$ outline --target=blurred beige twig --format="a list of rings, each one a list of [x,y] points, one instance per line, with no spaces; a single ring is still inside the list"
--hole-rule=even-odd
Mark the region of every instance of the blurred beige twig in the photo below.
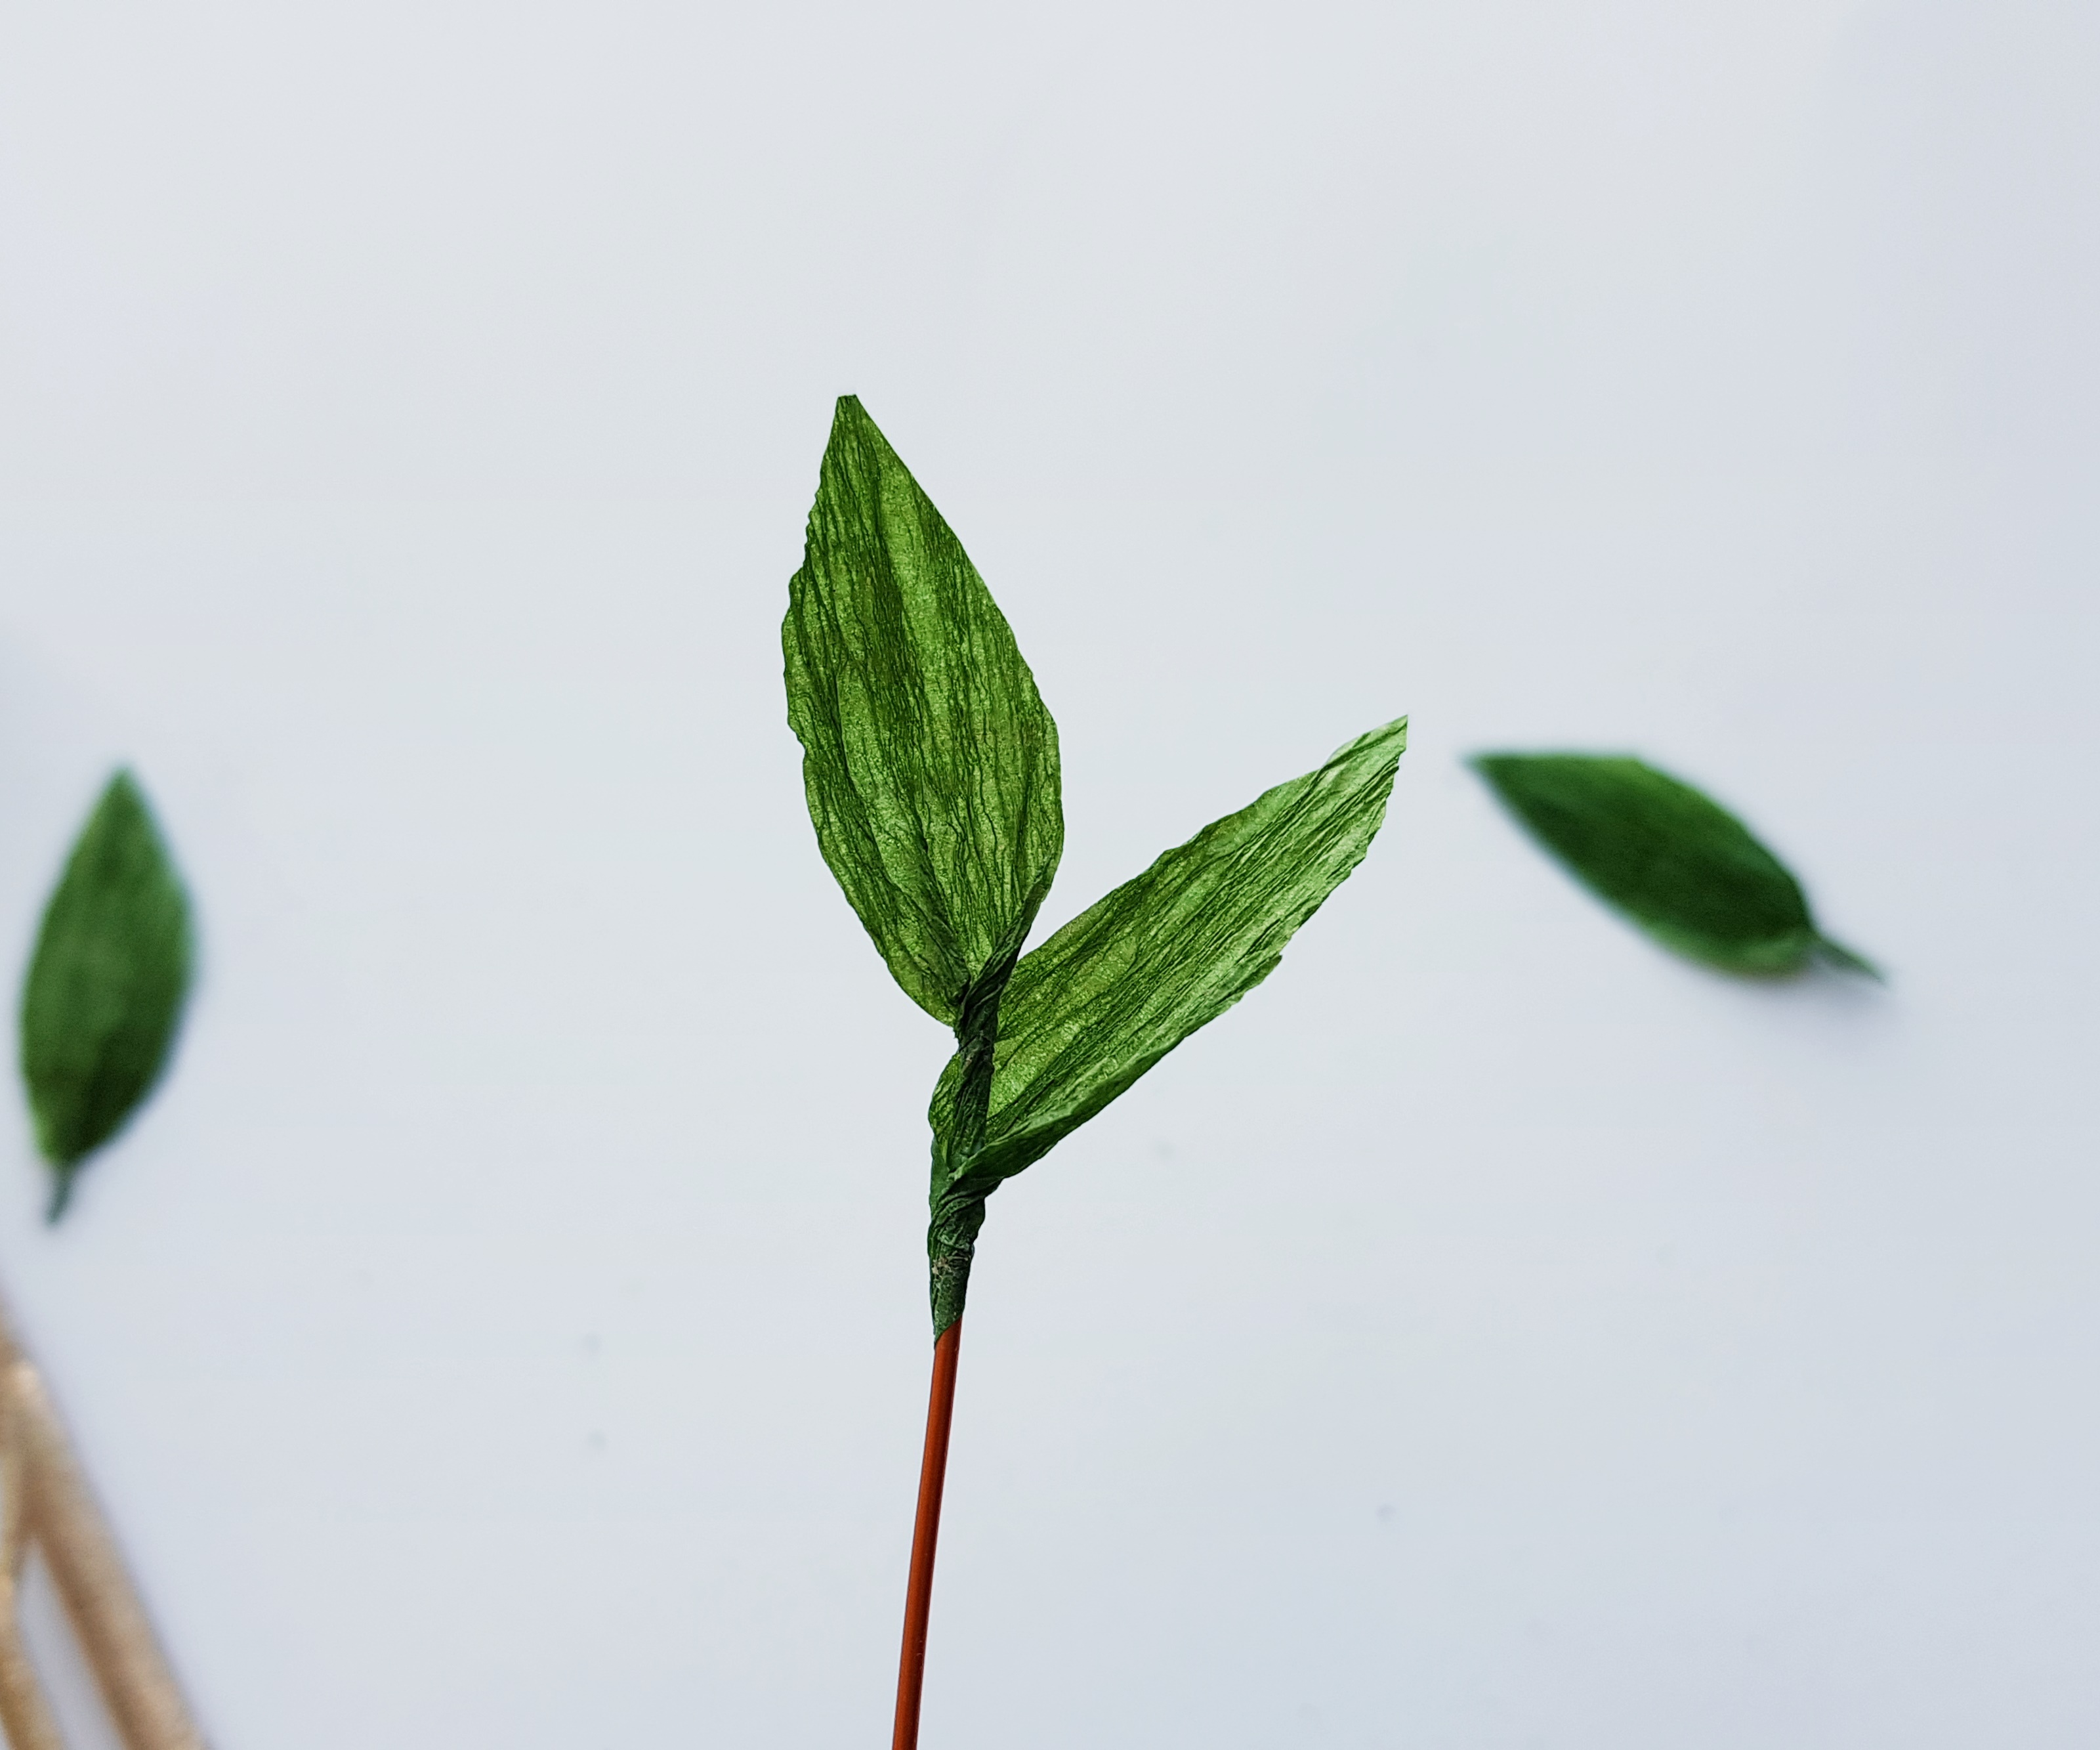
[[[82,1651],[126,1750],[205,1750],[104,1518],[93,1498],[38,1369],[22,1351],[3,1315],[0,1314],[0,1725],[9,1750],[64,1750],[64,1743],[22,1637],[18,1602],[24,1562],[32,1544],[42,1553]]]

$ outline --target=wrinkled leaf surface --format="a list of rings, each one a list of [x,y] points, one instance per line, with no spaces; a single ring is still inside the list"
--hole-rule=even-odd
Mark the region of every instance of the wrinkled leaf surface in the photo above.
[[[20,1060],[40,1149],[57,1175],[51,1216],[62,1213],[82,1161],[120,1129],[152,1089],[167,1062],[191,980],[192,935],[188,899],[145,798],[128,771],[113,776],[78,839],[46,908],[23,992]]]
[[[854,396],[839,400],[783,634],[791,723],[802,745],[807,803],[824,857],[901,987],[937,1019],[958,1025],[974,988],[980,1004],[995,997],[1049,887],[1062,846],[1057,731],[1005,620],[952,532]]]
[[[1002,1000],[988,1119],[981,1149],[952,1164],[956,1189],[980,1195],[1029,1165],[1102,1109],[1189,1035],[1224,1011],[1275,970],[1287,941],[1362,859],[1383,820],[1405,740],[1405,718],[1354,740],[1315,771],[1268,790],[1246,808],[1215,822],[1064,926],[1019,961]],[[958,1071],[952,1063],[933,1107],[938,1129]]]
[[[1797,972],[1814,958],[1877,976],[1869,962],[1820,935],[1799,882],[1736,817],[1691,786],[1632,757],[1556,753],[1477,756],[1473,763],[1518,820],[1586,885],[1671,950],[1737,974],[1772,975]]]

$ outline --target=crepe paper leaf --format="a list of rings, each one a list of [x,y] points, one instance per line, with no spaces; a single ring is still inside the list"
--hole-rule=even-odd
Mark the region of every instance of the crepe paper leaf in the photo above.
[[[809,522],[805,563],[792,581],[783,633],[790,723],[803,746],[805,793],[823,856],[902,989],[938,1020],[956,1024],[968,1006],[993,1003],[1050,885],[1062,847],[1057,732],[1007,623],[956,537],[854,396],[839,400]]]
[[[46,907],[24,984],[21,1010],[21,1065],[39,1147],[56,1176],[48,1219],[61,1216],[85,1160],[119,1131],[152,1089],[167,1063],[192,978],[192,940],[188,900],[145,798],[128,770],[112,777],[78,839]]]
[[[1312,772],[1269,789],[1247,807],[1215,822],[1070,921],[1020,961],[1002,998],[984,1142],[973,1156],[946,1150],[946,1185],[936,1184],[936,1200],[960,1215],[1101,1111],[1190,1034],[1222,1014],[1276,969],[1288,939],[1361,860],[1383,820],[1407,735],[1404,718],[1357,737]],[[942,1078],[929,1116],[942,1134],[965,1067],[960,1052]]]
[[[1812,960],[1880,979],[1873,964],[1820,933],[1798,879],[1736,818],[1701,792],[1634,757],[1558,753],[1479,755],[1471,762],[1519,820],[1585,885],[1669,948],[1732,974],[1769,977],[1797,973]]]

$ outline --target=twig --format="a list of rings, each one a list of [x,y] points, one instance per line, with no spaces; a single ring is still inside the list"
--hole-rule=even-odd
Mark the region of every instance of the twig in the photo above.
[[[62,1750],[63,1742],[22,1643],[18,1613],[20,1563],[32,1541],[45,1557],[81,1649],[126,1750],[205,1750],[106,1522],[91,1494],[37,1368],[24,1354],[3,1318],[0,1318],[0,1555],[5,1561],[0,1599],[0,1717],[14,1750]]]

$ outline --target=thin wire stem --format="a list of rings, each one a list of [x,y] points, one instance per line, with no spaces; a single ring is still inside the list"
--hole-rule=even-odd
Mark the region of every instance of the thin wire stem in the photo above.
[[[928,1418],[908,1582],[892,1750],[916,1750],[917,1746],[935,1556],[954,1404],[961,1325],[960,1318],[939,1337],[935,1345]]]

